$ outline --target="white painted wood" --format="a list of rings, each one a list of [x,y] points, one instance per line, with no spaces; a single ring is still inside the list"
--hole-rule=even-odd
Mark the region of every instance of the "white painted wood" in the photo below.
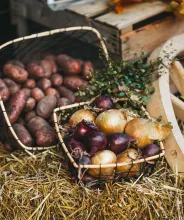
[[[136,23],[141,21],[158,14],[167,10],[168,6],[167,4],[160,1],[156,1],[154,2],[144,2],[140,4],[132,4],[124,7],[124,11],[122,14],[118,14],[115,12],[111,12],[104,15],[100,16],[94,20],[110,25],[111,25],[118,28],[120,30],[124,28],[128,27]]]
[[[153,60],[157,57],[161,57],[163,59],[164,65],[158,72],[161,76],[159,79],[153,82],[153,86],[155,87],[155,92],[152,96],[150,101],[148,102],[147,109],[150,115],[156,117],[162,115],[164,122],[171,122],[173,127],[172,132],[169,136],[165,141],[164,144],[166,152],[165,156],[169,164],[173,170],[178,170],[178,172],[183,173],[184,171],[184,139],[177,122],[176,119],[171,100],[169,88],[169,75],[172,62],[175,57],[184,50],[184,33],[168,40],[164,45],[151,55],[149,60]],[[167,51],[167,57],[165,51]]]
[[[172,94],[171,95],[171,99],[174,111],[177,118],[184,122],[184,102],[182,101],[178,98]]]

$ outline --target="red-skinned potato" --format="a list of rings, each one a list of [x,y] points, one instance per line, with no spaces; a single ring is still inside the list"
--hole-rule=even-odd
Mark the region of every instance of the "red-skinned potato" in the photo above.
[[[32,117],[28,122],[27,127],[30,133],[34,135],[35,135],[37,131],[41,129],[42,127],[49,126],[48,122],[42,118],[38,116],[34,116],[36,117]]]
[[[68,76],[64,77],[64,79],[63,84],[67,87],[71,89],[76,90],[87,87],[87,83],[82,79],[76,76]]]
[[[12,80],[8,78],[5,78],[3,79],[5,83],[8,88],[11,95],[16,93],[16,92],[20,90],[20,85],[19,85]]]
[[[72,58],[65,54],[61,54],[56,57],[56,61],[60,68],[61,67],[65,64],[66,60],[67,61],[71,59]]]
[[[54,96],[57,98],[60,98],[60,94],[59,93],[56,89],[52,88],[48,88],[45,92],[45,96],[53,95]]]
[[[45,76],[46,78],[50,78],[52,74],[52,65],[49,61],[45,60],[42,60],[40,63],[40,64],[43,69],[45,73]]]
[[[20,116],[16,122],[17,123],[23,125],[21,126],[25,126],[25,120],[21,117]]]
[[[34,98],[30,97],[29,97],[26,102],[26,103],[24,111],[30,111],[34,109],[36,105],[36,102]]]
[[[23,110],[25,106],[26,102],[26,98],[25,93],[21,90],[19,91],[13,95],[12,96],[8,103],[7,102],[6,108],[8,117],[11,124],[15,123],[19,117]]]
[[[45,95],[44,94],[42,90],[36,87],[35,88],[31,90],[31,95],[37,102],[44,98]]]
[[[31,96],[31,90],[27,88],[23,88],[22,90],[24,93],[27,99]]]
[[[24,115],[26,116],[24,117],[26,122],[29,122],[32,118],[36,116],[36,112],[34,110],[30,111]]]
[[[57,100],[55,96],[51,95],[47,96],[46,96],[41,100],[37,103],[36,111],[37,115],[45,119],[49,117],[55,108],[57,103]]]
[[[32,89],[36,87],[36,81],[33,79],[29,79],[24,83],[24,87],[30,89]]]
[[[83,65],[82,72],[83,77],[87,80],[89,80],[91,78],[90,74],[93,70],[94,67],[91,61],[85,61]]]
[[[35,61],[28,63],[27,68],[27,70],[31,77],[36,78],[36,79],[43,78],[45,77],[45,73],[44,69],[40,66],[40,62],[36,61]]]
[[[25,65],[21,62],[17,60],[11,60],[6,63],[10,64],[21,67],[21,68],[25,69]]]
[[[51,78],[52,85],[56,87],[58,87],[62,85],[63,81],[63,77],[58,73],[54,74],[53,74]]]
[[[44,78],[40,80],[37,82],[37,87],[44,91],[52,86],[52,84],[50,80],[46,78]]]
[[[70,100],[66,98],[59,98],[57,102],[57,107],[59,107],[66,106],[72,104],[71,100]]]
[[[58,72],[58,68],[56,62],[56,57],[53,55],[48,55],[44,57],[44,59],[50,62],[52,66],[52,71],[53,73],[57,73]]]
[[[57,137],[54,129],[50,126],[44,126],[46,127],[42,127],[39,131],[38,129],[35,135],[36,139],[36,144],[39,146],[52,146],[56,144],[57,142]]]
[[[5,102],[8,100],[8,99],[10,95],[10,94],[9,90],[7,86],[1,78],[0,81],[0,95],[4,103]]]
[[[75,102],[75,97],[73,92],[69,89],[64,86],[60,86],[59,88],[58,86],[58,90],[60,94],[60,96],[65,98],[69,99],[72,103]]]
[[[4,65],[3,70],[3,72],[4,76],[5,76],[13,80],[18,83],[24,83],[28,78],[28,72],[23,68],[19,65],[16,65],[11,62],[8,62],[8,63]]]

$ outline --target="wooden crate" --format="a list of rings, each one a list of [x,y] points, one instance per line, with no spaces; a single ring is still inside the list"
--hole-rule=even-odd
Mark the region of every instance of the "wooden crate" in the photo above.
[[[113,11],[109,11],[106,3],[99,3],[91,4],[78,8],[77,7],[71,8],[68,11],[75,14],[76,18],[83,18],[85,23],[88,21],[88,23],[98,29],[102,34],[106,40],[109,51],[113,53],[117,54],[128,59],[132,58],[134,53],[141,48],[148,54],[156,47],[171,37],[178,34],[184,32],[184,21],[178,19],[171,14],[167,12],[168,5],[160,1],[153,2],[148,2],[137,4],[133,4],[125,7],[124,13],[120,15]]]

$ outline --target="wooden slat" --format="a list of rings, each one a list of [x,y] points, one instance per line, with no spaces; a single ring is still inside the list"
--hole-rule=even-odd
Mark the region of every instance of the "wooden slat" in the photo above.
[[[96,16],[104,12],[108,9],[108,6],[106,2],[95,2],[97,3],[93,3],[85,5],[79,7],[75,6],[69,8],[69,11],[72,11],[76,13],[87,17],[90,18],[94,16]]]
[[[129,33],[121,35],[122,47],[122,56],[127,58],[125,59],[132,59],[134,55],[135,52],[140,51],[141,53],[141,50],[148,54],[152,51],[158,46],[162,43],[169,39],[169,38],[173,36],[184,32],[184,20],[180,20],[176,18],[171,16],[169,18],[161,20],[138,29]]]
[[[184,102],[182,101],[178,98],[172,94],[171,95],[171,99],[173,107],[176,117],[184,122]]]
[[[115,12],[111,12],[104,15],[98,17],[96,20],[97,21],[111,25],[116,27],[120,30],[124,28],[128,27],[136,23],[153,16],[158,14],[167,10],[168,5],[160,1],[157,1],[153,2],[146,2],[139,4],[132,4],[128,6],[124,7],[124,10],[123,14],[120,15]]]

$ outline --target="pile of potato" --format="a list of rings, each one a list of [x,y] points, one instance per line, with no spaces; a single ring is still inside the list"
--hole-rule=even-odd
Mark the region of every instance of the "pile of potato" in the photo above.
[[[61,54],[56,56],[52,55],[48,55],[43,58],[43,60],[37,61],[33,61],[25,65],[21,62],[17,60],[12,60],[6,63],[3,68],[3,79],[0,79],[0,94],[2,99],[5,104],[6,109],[10,122],[12,125],[15,132],[22,143],[27,146],[51,146],[56,144],[57,139],[53,124],[52,112],[57,107],[68,105],[78,101],[74,95],[75,91],[82,87],[86,87],[87,85],[86,81],[89,77],[90,73],[93,68],[92,62],[72,58],[64,54]],[[0,140],[4,143],[4,147],[8,150],[12,149],[8,142],[6,140],[6,136],[4,129],[1,128],[1,135]],[[12,139],[11,144],[14,148],[19,148],[18,143]],[[10,139],[11,137],[10,131],[8,135]]]

